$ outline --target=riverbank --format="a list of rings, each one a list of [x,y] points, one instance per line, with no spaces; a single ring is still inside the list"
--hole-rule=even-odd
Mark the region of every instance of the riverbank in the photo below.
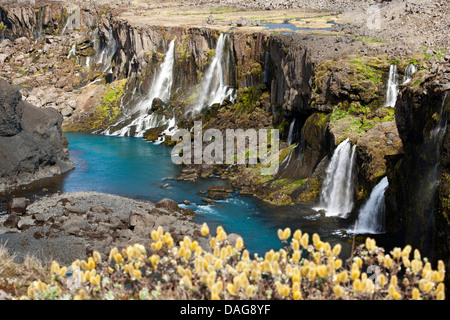
[[[200,235],[200,225],[192,221],[195,216],[194,211],[180,208],[174,200],[163,199],[155,204],[148,201],[140,201],[122,197],[94,192],[76,192],[42,197],[29,205],[23,213],[12,213],[0,216],[0,240],[11,254],[15,255],[18,261],[22,261],[28,254],[44,261],[55,260],[63,264],[68,264],[77,259],[84,259],[95,250],[101,253],[105,257],[113,247],[124,248],[129,244],[140,243],[148,246],[150,239],[150,231],[160,226],[172,233],[174,241],[178,242],[187,236],[197,240]]]

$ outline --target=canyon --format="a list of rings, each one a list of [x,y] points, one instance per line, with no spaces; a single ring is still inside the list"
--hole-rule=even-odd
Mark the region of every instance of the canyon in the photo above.
[[[449,264],[450,138],[448,132],[450,76],[450,43],[443,30],[449,26],[448,1],[364,1],[358,2],[341,0],[334,8],[330,1],[272,1],[268,11],[264,1],[254,2],[253,7],[228,0],[227,6],[216,1],[182,1],[166,4],[161,1],[133,1],[131,6],[121,1],[108,1],[98,4],[87,2],[36,1],[34,5],[4,1],[0,7],[0,62],[0,77],[20,90],[1,97],[2,108],[7,96],[24,105],[24,118],[29,103],[37,107],[33,114],[44,113],[49,122],[59,124],[56,144],[66,147],[62,132],[80,132],[127,137],[133,136],[172,147],[171,136],[179,129],[192,129],[195,120],[203,121],[203,129],[279,129],[281,139],[278,174],[271,176],[260,176],[260,170],[265,164],[235,166],[196,164],[184,166],[178,179],[188,182],[210,177],[221,177],[243,194],[252,195],[268,206],[293,207],[300,205],[316,205],[321,216],[363,221],[368,210],[381,215],[374,226],[361,225],[361,233],[384,233],[396,244],[412,244],[432,260],[443,259]],[[369,5],[377,7],[382,27],[378,30],[370,29],[365,22]],[[57,152],[65,165],[57,170],[50,166],[51,175],[63,173],[72,168],[59,148]],[[12,178],[2,173],[0,183],[11,188],[31,182],[29,178],[7,185]],[[8,115],[8,126],[19,123],[20,116]],[[283,29],[265,29],[273,24],[284,24]],[[434,21],[424,28],[422,23],[431,15]],[[18,129],[4,127],[0,121],[0,132]],[[71,17],[79,17],[79,25],[74,26]]]

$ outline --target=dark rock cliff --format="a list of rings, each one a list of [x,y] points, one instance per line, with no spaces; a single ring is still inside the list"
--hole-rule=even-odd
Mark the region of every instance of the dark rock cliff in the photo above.
[[[0,192],[22,185],[27,184],[39,179],[49,177],[69,171],[74,167],[68,157],[67,140],[61,130],[62,116],[54,108],[37,108],[21,100],[21,94],[6,81],[0,80]]]

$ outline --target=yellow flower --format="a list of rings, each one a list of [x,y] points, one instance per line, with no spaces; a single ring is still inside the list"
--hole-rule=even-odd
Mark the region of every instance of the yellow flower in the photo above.
[[[381,287],[384,287],[387,282],[387,280],[384,274],[380,274],[379,278],[378,276],[378,281]]]
[[[235,296],[237,295],[237,293],[235,289],[235,285],[232,283],[228,283],[226,287],[227,290],[230,295]]]
[[[337,275],[338,282],[343,283],[349,282],[348,281],[348,274],[346,270],[345,270],[341,272]]]
[[[319,265],[317,268],[317,273],[321,278],[325,278],[327,274],[327,269],[325,265]]]
[[[414,259],[419,260],[421,259],[421,257],[420,253],[418,249],[415,249],[414,252]]]
[[[342,246],[340,245],[342,244],[337,244],[333,247],[333,251],[332,249],[334,255],[337,256],[340,254]]]
[[[407,257],[408,259],[411,251],[412,251],[412,247],[409,245],[407,245],[402,251],[402,257]]]
[[[302,234],[301,230],[298,230],[298,229],[294,232],[293,237],[293,238],[297,240],[298,242],[301,238]]]
[[[304,248],[307,248],[309,240],[309,236],[308,233],[304,233],[301,238],[300,243]]]
[[[65,276],[67,272],[67,267],[62,267],[61,269],[60,267],[59,276],[61,277]]]
[[[180,281],[180,286],[190,286],[188,287],[192,286],[192,283],[190,279],[186,276],[184,276]]]
[[[392,253],[395,260],[396,259],[400,259],[402,253],[401,248],[395,247],[397,248],[394,248]]]
[[[221,241],[224,241],[227,237],[227,235],[225,231],[221,230],[217,235],[217,239]]]
[[[153,267],[154,268],[156,269],[158,264],[160,260],[160,257],[158,255],[154,254],[150,257],[150,261]]]
[[[211,294],[211,300],[220,300],[220,298],[218,294]]]
[[[397,300],[401,299],[401,295],[398,291],[394,290],[392,294],[393,299]]]
[[[283,232],[283,236],[284,240],[287,240],[291,235],[291,229],[289,228],[285,228]]]
[[[84,300],[86,296],[86,294],[85,290],[81,289],[80,289],[77,295],[74,296],[74,300]]]
[[[93,251],[93,255],[94,261],[98,264],[100,264],[102,260],[100,253],[97,251]]]
[[[387,268],[391,268],[392,264],[392,257],[391,259],[389,255],[386,255],[384,259],[384,266]]]
[[[353,286],[353,290],[356,292],[358,292],[362,290],[362,283],[360,279],[355,279],[352,286]]]
[[[355,280],[359,278],[360,274],[360,271],[358,266],[357,263],[353,263],[351,268],[351,272],[350,276],[351,280]]]
[[[242,248],[243,248],[244,244],[244,242],[242,238],[240,237],[239,236],[236,240],[235,248],[239,250]]]
[[[375,240],[370,238],[366,238],[366,240],[365,245],[368,250],[371,251],[376,248],[376,244]]]
[[[299,261],[301,257],[301,252],[299,250],[295,250],[292,255],[292,259],[294,264],[298,264]]]
[[[316,276],[316,272],[315,268],[310,268],[308,272],[308,277],[310,281],[313,281],[314,280]]]
[[[363,263],[362,259],[359,257],[355,257],[354,260],[355,264],[356,263],[359,268],[361,268]]]
[[[436,296],[436,299],[439,300],[445,300],[445,292],[444,292],[440,291],[442,292],[438,292]]]
[[[295,291],[293,294],[293,298],[294,300],[298,300],[302,299],[302,295],[300,291]]]
[[[96,264],[93,258],[91,257],[89,257],[88,260],[87,266],[89,270],[95,269],[96,265]]]
[[[53,261],[51,265],[51,273],[54,274],[59,274],[60,269],[59,264],[55,261]]]
[[[339,298],[340,297],[345,293],[345,289],[341,286],[340,285],[336,285],[335,287],[334,285],[333,291],[335,295],[335,296]]]
[[[115,259],[116,263],[121,263],[123,261],[123,257],[122,256],[120,253],[118,253],[114,256],[114,261]]]
[[[435,289],[435,294],[437,294],[439,292],[445,292],[445,287],[444,283],[439,283],[437,286],[436,291]]]
[[[417,288],[413,288],[412,293],[412,299],[415,300],[419,300],[420,298],[420,292]]]
[[[218,259],[215,261],[214,268],[218,270],[219,269],[221,269],[223,264],[222,263],[222,259]]]
[[[157,241],[159,240],[157,231],[156,230],[152,230],[151,233],[151,238],[153,241]]]
[[[408,257],[404,256],[402,256],[402,260],[403,264],[405,267],[405,268],[409,268],[411,265],[411,263]]]
[[[441,260],[439,260],[438,263],[438,271],[442,271],[445,272],[445,265],[443,261]]]
[[[338,260],[335,260],[334,264],[334,268],[337,269],[341,268],[342,264],[342,260],[340,259],[336,259]]]
[[[420,260],[414,259],[411,263],[411,268],[414,274],[415,274],[419,273],[422,268],[422,261]]]
[[[202,236],[206,236],[205,237],[209,234],[209,228],[207,224],[205,223],[204,222],[201,228],[201,232]]]
[[[100,275],[97,274],[96,276],[90,279],[90,281],[92,284],[96,286],[100,284],[100,279],[101,281]]]
[[[394,275],[391,277],[390,284],[391,285],[395,287],[398,285],[398,280],[397,276]]]
[[[320,241],[320,236],[316,233],[314,233],[312,237],[313,244],[315,244]]]
[[[249,285],[245,291],[245,294],[247,298],[250,298],[253,294],[253,288],[250,286]]]

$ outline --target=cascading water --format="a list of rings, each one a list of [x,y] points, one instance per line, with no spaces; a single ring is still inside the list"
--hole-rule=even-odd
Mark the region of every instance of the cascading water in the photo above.
[[[391,65],[390,68],[389,72],[389,76],[387,84],[386,99],[384,106],[385,107],[391,107],[391,108],[395,107],[396,102],[399,89],[398,88],[398,79],[397,66],[395,65]]]
[[[288,135],[287,142],[289,146],[292,144],[294,137],[294,133],[293,133],[295,125],[296,118],[294,118],[291,123],[290,126]]]
[[[324,209],[327,216],[335,216],[346,217],[351,211],[353,207],[353,169],[356,149],[356,145],[352,146],[348,138],[341,143],[339,145],[334,152],[329,165],[326,171],[326,177],[323,183],[321,198],[321,208],[316,209]]]
[[[201,82],[199,98],[195,106],[191,110],[192,113],[197,114],[202,111],[202,109],[217,103],[221,104],[226,98],[233,102],[235,101],[235,90],[226,85],[226,71],[229,64],[229,60],[230,56],[228,52],[225,54],[227,35],[222,33],[219,38],[215,48],[215,53],[211,63],[208,67]]]
[[[166,119],[166,115],[161,115],[154,112],[149,114],[152,107],[153,101],[156,97],[165,103],[169,100],[172,86],[173,78],[174,54],[174,39],[169,43],[169,48],[152,84],[149,92],[143,101],[138,104],[135,109],[134,114],[138,114],[138,117],[118,131],[111,133],[111,128],[109,128],[103,133],[112,135],[125,136],[133,135],[137,137],[143,137],[145,133],[148,129],[155,128],[167,125],[169,129],[175,126],[175,118]]]
[[[411,81],[412,79],[412,75],[417,71],[417,67],[412,63],[410,63],[405,69],[404,77],[403,80],[402,84],[405,84]]]
[[[363,206],[360,210],[358,218],[358,222],[356,230],[356,233],[363,234],[372,234],[383,233],[385,229],[385,198],[384,194],[386,189],[389,185],[387,177],[384,177],[373,189],[367,202]]]

